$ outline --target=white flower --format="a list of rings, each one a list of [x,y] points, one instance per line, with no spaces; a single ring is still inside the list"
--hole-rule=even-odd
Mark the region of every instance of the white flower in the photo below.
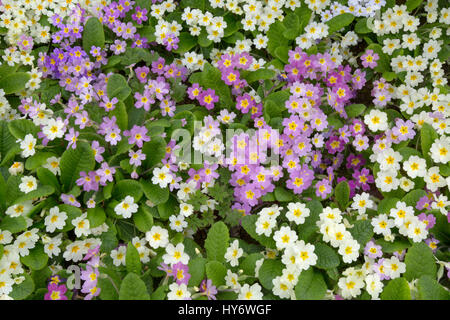
[[[394,170],[396,171],[400,169],[400,165],[399,163],[402,159],[402,157],[399,152],[395,151],[391,148],[386,148],[383,152],[378,154],[377,157],[377,161],[380,165],[380,170],[385,171],[390,170]]]
[[[2,286],[0,286],[0,296],[7,295],[12,291],[12,287],[14,283],[14,281],[7,272],[3,274],[0,274],[0,284],[2,284]]]
[[[193,205],[186,203],[180,203],[180,212],[184,217],[188,217],[193,214],[194,209]]]
[[[296,232],[292,230],[288,227],[287,226],[283,226],[279,230],[275,232],[273,238],[276,242],[276,246],[279,250],[283,249],[292,244],[298,239]]]
[[[377,273],[373,273],[366,276],[365,280],[366,284],[366,291],[371,295],[372,299],[378,299],[379,295],[382,291],[384,286],[380,279],[380,277]]]
[[[186,228],[188,224],[185,220],[185,217],[181,214],[177,216],[176,215],[172,215],[169,217],[170,225],[169,225],[171,229],[177,231],[177,232],[181,232]]]
[[[413,222],[408,228],[408,237],[412,239],[414,243],[415,242],[420,242],[426,239],[428,235],[428,231],[426,229],[426,224],[415,217],[416,219],[415,218]]]
[[[400,227],[404,222],[406,216],[409,215],[414,215],[414,208],[410,206],[407,206],[405,202],[400,201],[396,203],[396,208],[394,208],[390,209],[390,211],[389,215],[393,218],[395,219],[394,222],[397,227]]]
[[[12,233],[10,231],[6,230],[0,230],[0,244],[9,244],[12,240]]]
[[[28,193],[32,191],[37,189],[37,179],[32,176],[23,176],[21,179],[21,184],[20,182],[19,187],[20,191],[25,192],[23,193]]]
[[[168,239],[168,231],[165,229],[158,226],[153,226],[150,231],[149,230],[146,234],[146,239],[149,243],[152,248],[156,249],[160,247],[166,247],[169,242]]]
[[[137,212],[138,208],[138,205],[134,203],[134,197],[130,196],[126,196],[124,200],[117,205],[116,205],[114,209],[115,213],[126,218],[130,218],[133,213]]]
[[[164,166],[161,168],[155,168],[153,171],[152,183],[154,184],[158,184],[161,188],[166,188],[168,184],[170,184],[173,178],[172,177],[168,168]]]
[[[389,217],[385,214],[380,214],[372,219],[371,223],[374,228],[374,232],[377,234],[390,235],[391,233],[391,228],[395,226],[394,220],[387,218]]]
[[[47,159],[45,165],[44,163],[43,167],[49,170],[54,174],[56,175],[61,174],[60,163],[60,158],[59,158],[52,156]]]
[[[388,129],[387,114],[384,112],[380,111],[376,109],[372,109],[369,114],[365,115],[364,120],[365,124],[368,125],[369,129],[374,132],[379,131],[379,130],[384,131]]]
[[[399,183],[400,188],[406,192],[408,192],[414,188],[415,183],[411,180],[405,177],[401,177],[403,178],[400,178]]]
[[[344,263],[350,263],[357,260],[359,253],[360,246],[359,243],[355,240],[351,239],[351,240],[344,241],[344,242],[340,244],[338,252],[343,258]]]
[[[333,224],[330,231],[328,232],[330,237],[330,242],[333,247],[338,247],[344,242],[348,240],[352,239],[350,232],[346,230],[346,228],[344,224]]]
[[[288,206],[288,212],[286,213],[286,217],[289,221],[293,221],[297,224],[302,224],[305,222],[305,218],[309,216],[310,214],[310,210],[302,203],[299,202],[295,203],[289,203]]]
[[[377,177],[375,180],[376,186],[383,192],[388,192],[392,190],[396,190],[398,188],[399,184],[399,179],[397,179],[397,172],[393,170],[390,170],[386,171],[382,171],[378,172]]]
[[[230,287],[235,290],[239,290],[240,289],[240,285],[238,281],[238,275],[230,270],[228,268],[227,273],[227,274],[225,277],[226,285]]]
[[[54,232],[56,228],[57,229],[62,230],[64,227],[66,223],[65,222],[67,218],[68,217],[66,212],[60,212],[58,207],[55,206],[49,210],[49,214],[44,220],[47,232]]]
[[[256,230],[255,230],[258,235],[262,235],[263,234],[268,237],[271,235],[273,229],[276,224],[276,219],[274,219],[267,215],[260,215],[255,223],[256,227]]]
[[[184,246],[182,243],[178,243],[175,247],[173,244],[169,243],[166,247],[166,254],[163,255],[163,259],[165,264],[171,265],[180,262],[186,265],[189,261],[189,255],[187,255],[184,251]]]
[[[263,294],[261,290],[261,286],[257,283],[256,283],[251,286],[248,284],[244,284],[240,289],[238,297],[238,300],[262,300],[263,296]]]
[[[116,266],[125,265],[126,251],[127,250],[126,246],[120,246],[116,249],[114,249],[112,250],[110,255],[113,260],[113,264]]]
[[[400,277],[400,275],[406,271],[406,264],[400,261],[399,260],[396,256],[393,256],[389,259],[385,259],[383,260],[383,264],[386,275],[393,279]]]
[[[272,288],[273,293],[281,298],[287,299],[286,298],[291,298],[291,295],[293,287],[291,283],[286,279],[280,276],[276,276],[272,281],[273,285],[273,290]]]
[[[74,231],[77,237],[86,236],[90,235],[90,223],[88,219],[87,218],[87,213],[85,213],[78,217],[72,220],[72,225],[76,227]]]
[[[439,167],[436,166],[429,168],[424,178],[425,183],[426,181],[426,186],[430,191],[435,192],[439,189],[437,188],[444,187],[446,184],[446,180],[440,175],[439,171]]]
[[[168,300],[186,300],[191,297],[191,293],[188,290],[186,284],[178,284],[174,282],[175,283],[170,284],[169,286],[169,290],[170,290],[167,295]]]
[[[450,137],[440,137],[440,138],[434,141],[430,149],[431,155],[432,158],[435,163],[441,163],[446,164],[450,162]]]
[[[52,118],[50,118],[42,129],[44,134],[45,134],[50,141],[55,139],[56,138],[62,138],[64,134],[65,130],[64,129],[64,123],[62,120],[58,119],[56,120]]]
[[[11,175],[16,176],[18,174],[22,173],[24,170],[24,166],[22,162],[14,162],[8,170],[8,171]]]
[[[31,210],[33,208],[32,201],[30,200],[22,203],[13,205],[7,208],[6,213],[8,215],[12,217],[18,217],[22,215],[24,216],[28,214]]]
[[[234,240],[227,249],[227,250],[224,257],[225,257],[226,261],[229,262],[232,267],[238,266],[239,264],[239,259],[243,254],[243,249],[239,248],[239,244],[238,240]]]
[[[347,276],[349,277],[344,277],[339,279],[338,283],[338,287],[341,289],[341,293],[342,297],[346,299],[350,298],[354,298],[361,294],[361,290],[364,286],[364,281],[361,281],[358,277],[354,276]]]
[[[60,237],[54,237],[56,238],[51,238],[49,242],[47,242],[44,246],[44,252],[50,257],[48,258],[52,258],[52,256],[57,256],[60,254],[61,250],[59,247],[61,245],[62,241]]]
[[[441,213],[442,214],[446,216],[448,212],[449,211],[445,208],[449,206],[450,206],[450,201],[448,201],[448,197],[442,194],[438,196],[434,195],[435,199],[431,206],[432,208],[440,211]]]
[[[72,261],[76,262],[80,261],[87,252],[89,250],[83,245],[85,244],[81,241],[75,241],[66,247],[66,251],[64,252],[63,257],[68,261],[72,260]],[[124,258],[123,256],[123,264],[124,262],[125,256]],[[112,254],[115,250],[114,250],[110,253]],[[126,251],[126,246],[125,249]]]
[[[22,141],[20,138],[17,142],[20,143],[20,147],[22,151],[21,154],[24,158],[31,156],[35,154],[35,146],[37,141],[33,136],[32,134],[27,134]]]
[[[353,201],[351,205],[352,209],[357,210],[359,214],[364,214],[368,208],[371,209],[373,208],[373,201],[369,198],[369,194],[365,192],[364,192],[360,194],[356,194],[353,198]]]
[[[422,177],[424,177],[426,173],[426,161],[423,159],[417,156],[413,155],[414,156],[410,156],[408,160],[403,162],[403,168],[411,178]]]
[[[313,244],[306,243],[302,240],[287,247],[282,257],[282,262],[288,267],[292,266],[296,268],[296,269],[300,271],[309,269],[309,267],[315,265],[317,261],[317,256],[314,252],[315,248]]]

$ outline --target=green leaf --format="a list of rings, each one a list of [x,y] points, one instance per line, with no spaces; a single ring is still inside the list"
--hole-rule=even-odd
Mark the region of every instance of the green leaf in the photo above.
[[[393,241],[395,242],[390,242],[386,241],[383,239],[379,239],[375,241],[377,245],[381,245],[382,249],[383,252],[388,253],[392,253],[403,250],[410,247],[411,245],[409,241],[400,239]]]
[[[142,188],[140,183],[134,180],[128,179],[124,179],[116,183],[113,189],[112,196],[114,198],[121,201],[122,200],[127,196],[131,196],[134,198],[134,202],[137,203],[141,198],[143,194]]]
[[[150,230],[153,225],[153,216],[149,213],[147,209],[141,205],[136,213],[135,212],[132,216],[134,224],[138,230],[145,233],[145,232],[150,231]]]
[[[57,178],[49,169],[41,167],[37,168],[36,173],[38,179],[41,184],[45,186],[45,185],[53,187],[54,189],[59,191],[60,187],[59,182]]]
[[[209,261],[206,265],[206,272],[207,278],[212,280],[213,285],[217,287],[221,285],[225,285],[225,277],[227,273],[227,268],[221,263],[217,261]]]
[[[424,123],[420,131],[421,148],[422,152],[424,158],[427,159],[427,162],[432,162],[432,160],[430,154],[430,150],[432,145],[437,138],[438,140],[438,135],[432,126],[427,123]]]
[[[280,46],[276,48],[274,52],[276,57],[282,61],[283,62],[287,64],[288,62],[289,56],[288,51],[289,53],[289,47],[287,46]]]
[[[351,118],[355,118],[362,114],[366,108],[364,104],[351,104],[353,105],[346,106],[345,109],[346,112],[348,117]]]
[[[22,257],[21,258],[21,262],[28,267],[34,270],[40,270],[44,268],[47,264],[48,260],[48,257],[44,250],[43,244],[37,243],[35,247],[35,248],[29,250],[29,255]]]
[[[349,231],[354,239],[357,240],[360,245],[360,250],[363,250],[366,243],[373,237],[374,231],[373,233],[373,228],[370,221],[368,220],[359,220],[354,223],[354,224],[353,228],[349,229]]]
[[[68,217],[66,221],[65,220],[65,225],[61,232],[67,232],[75,228],[71,221],[82,215],[82,211],[78,208],[70,205],[64,204],[60,204],[62,205],[58,205],[60,212],[66,212]]]
[[[345,209],[347,206],[349,202],[350,189],[348,184],[346,180],[342,181],[336,186],[335,191],[335,195],[337,202],[341,208],[341,209]]]
[[[37,189],[30,192],[19,197],[14,200],[13,204],[17,204],[22,203],[26,201],[36,199],[41,197],[45,197],[52,194],[56,190],[51,186],[46,185],[42,186],[39,186]]]
[[[119,296],[119,300],[149,300],[150,296],[147,291],[145,283],[141,280],[139,276],[132,272],[127,274],[125,278],[123,279],[120,287]]]
[[[328,246],[328,245],[321,243],[317,243],[316,245],[315,243],[315,248],[314,252],[317,256],[318,257],[317,262],[315,266],[318,268],[325,269],[329,269],[334,268],[339,266],[340,262],[339,256],[336,254],[335,250]]]
[[[70,190],[75,184],[76,180],[80,177],[79,173],[83,171],[87,173],[95,168],[95,161],[93,152],[91,148],[88,143],[84,142],[78,142],[76,149],[68,148],[62,155],[60,163],[61,173],[61,181],[66,191]]]
[[[262,286],[268,290],[272,290],[273,286],[273,279],[281,275],[284,268],[284,266],[280,260],[277,260],[269,259],[264,261],[260,268],[258,272],[258,277]]]
[[[428,194],[422,189],[417,189],[411,191],[402,198],[402,201],[406,203],[409,206],[413,206],[411,207],[415,208],[417,203],[421,197],[425,196]]]
[[[106,220],[106,216],[105,212],[103,208],[99,206],[98,206],[94,208],[88,208],[87,211],[87,219],[89,220],[90,228],[94,228],[98,227],[103,224]]]
[[[138,250],[136,249],[132,243],[133,242],[129,242],[127,246],[126,255],[125,259],[127,272],[131,273],[132,272],[133,272],[139,275],[141,272],[142,267],[141,266],[140,258]]]
[[[115,97],[120,100],[124,101],[130,94],[131,93],[131,89],[128,85],[127,81],[126,80],[122,75],[118,74],[113,74],[113,75],[109,77],[107,84],[107,90],[106,90],[109,98],[111,99]]]
[[[280,202],[289,202],[293,200],[293,193],[289,191],[282,187],[276,187],[274,191],[275,199]]]
[[[21,216],[17,217],[14,217],[4,216],[1,221],[0,226],[0,230],[7,230],[11,232],[12,233],[16,233],[21,232],[27,229],[27,224],[25,218]]]
[[[5,94],[10,94],[17,93],[25,89],[26,84],[31,78],[29,74],[25,72],[18,72],[6,76],[1,79],[0,84],[0,89],[4,90]]]
[[[260,253],[252,253],[245,257],[244,259],[240,264],[240,269],[241,267],[245,275],[255,276],[255,273],[256,261],[265,257]]]
[[[422,0],[407,0],[406,3],[405,2],[408,11],[411,12],[416,8],[423,2],[425,2]]]
[[[31,276],[25,273],[22,275],[26,278],[19,284],[17,284],[13,285],[13,289],[9,294],[9,296],[15,300],[22,300],[26,298],[32,294],[35,289],[35,285]]]
[[[39,129],[31,120],[25,119],[18,119],[8,122],[8,128],[11,134],[17,139],[23,139],[27,134],[31,134],[36,138]]]
[[[202,30],[199,36],[198,37],[198,44],[202,47],[206,47],[210,46],[213,42],[213,41],[207,38],[208,36],[207,30],[202,28]]]
[[[179,41],[178,48],[172,51],[181,55],[191,50],[197,43],[197,39],[194,37],[188,32],[181,32],[179,36]]]
[[[169,197],[169,189],[167,188],[160,188],[160,186],[152,183],[151,181],[147,181],[142,179],[140,181],[142,188],[143,191],[148,200],[150,200],[153,204],[157,205],[161,203],[163,203],[167,201]]]
[[[3,160],[10,149],[11,150],[16,144],[17,146],[15,137],[11,134],[8,128],[8,122],[4,121],[5,120],[0,120],[0,160]]]
[[[380,214],[388,214],[389,216],[390,210],[390,209],[395,208],[398,201],[401,201],[397,198],[383,198],[378,205],[377,212]]]
[[[287,47],[289,43],[289,40],[284,37],[283,34],[286,30],[286,28],[282,22],[278,21],[274,22],[276,23],[272,23],[267,34],[268,40],[267,47],[267,51],[274,57],[276,57],[275,50],[279,47]]]
[[[276,76],[276,72],[274,70],[263,68],[257,70],[256,71],[250,72],[244,78],[249,84],[259,80],[268,80],[272,79]]]
[[[157,206],[158,212],[162,220],[168,220],[171,215],[175,214],[176,210],[178,206],[178,201],[173,197],[169,197],[169,201],[162,203]]]
[[[417,285],[418,291],[418,300],[450,300],[450,293],[441,285],[434,279],[430,275],[425,275],[419,278]]]
[[[424,275],[428,275],[432,277],[436,277],[436,265],[432,251],[423,241],[419,243],[414,243],[412,247],[408,249],[405,258],[404,262],[406,263],[406,271],[403,276],[409,281],[411,281],[414,279],[418,279]]]
[[[364,34],[371,33],[372,31],[367,25],[368,18],[362,18],[360,19],[359,19],[355,25],[354,30],[356,33],[360,34]]]
[[[372,50],[379,55],[379,59],[377,62],[377,66],[373,69],[378,72],[383,73],[387,71],[391,71],[390,62],[390,58],[384,53],[382,48],[380,44],[372,43],[374,44],[370,44],[367,48],[367,50]],[[388,109],[391,110],[393,109]]]
[[[102,23],[95,17],[91,17],[85,24],[83,33],[82,38],[82,45],[84,50],[88,53],[90,53],[92,46],[103,48],[105,43],[105,37]]]
[[[128,116],[125,104],[121,101],[117,101],[119,102],[115,105],[114,111],[113,109],[110,113],[111,116],[115,116],[117,120],[117,124],[121,130],[127,130],[128,128]]]
[[[339,30],[349,25],[354,19],[354,15],[350,13],[344,13],[334,17],[325,23],[329,26],[328,33],[330,35]]]
[[[25,169],[29,170],[33,170],[45,164],[47,159],[53,156],[55,156],[55,154],[48,152],[37,152],[32,156],[27,159],[25,163]]]
[[[229,239],[229,232],[227,226],[221,221],[220,221],[213,224],[209,231],[204,245],[206,250],[208,260],[215,260],[220,262],[224,262],[225,260],[224,256],[228,247]]]
[[[191,273],[191,277],[189,280],[188,286],[190,287],[195,286],[199,286],[201,282],[205,277],[205,268],[207,261],[208,260],[202,257],[196,257],[192,259],[191,258],[188,264],[189,270],[190,275]]]
[[[327,290],[327,286],[325,282],[321,273],[317,271],[312,268],[307,269],[309,270],[305,270],[300,274],[297,285],[295,286],[295,290],[296,298],[300,300],[322,300],[325,295]]]
[[[99,296],[101,300],[118,300],[119,296],[117,291],[113,284],[111,279],[107,278],[99,278],[98,281],[98,286],[101,290]]]
[[[380,296],[381,300],[411,300],[411,295],[409,286],[407,281],[403,278],[398,278],[388,281],[388,282]]]
[[[155,137],[150,141],[144,143],[142,151],[146,156],[146,158],[143,162],[145,168],[151,168],[156,165],[160,164],[166,153],[166,143],[164,139],[160,137]]]

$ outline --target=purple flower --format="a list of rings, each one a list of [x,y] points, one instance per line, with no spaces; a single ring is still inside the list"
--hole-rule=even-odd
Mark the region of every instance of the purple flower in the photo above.
[[[198,98],[200,105],[205,106],[208,110],[212,110],[214,108],[214,104],[219,101],[219,97],[215,94],[215,90],[213,89],[209,89],[202,91]]]
[[[103,156],[101,155],[105,150],[105,148],[101,146],[100,145],[98,141],[94,140],[91,145],[91,149],[92,149],[94,154],[95,160],[96,161],[99,163],[101,163],[103,160]]]
[[[72,147],[72,149],[75,149],[79,134],[79,132],[74,130],[73,128],[70,128],[68,133],[66,135],[65,133],[64,139],[69,142],[67,146],[67,150],[70,147]]]
[[[435,253],[437,250],[437,245],[438,245],[440,241],[436,239],[433,237],[426,239],[425,242],[432,250]]]
[[[80,207],[81,205],[76,199],[76,197],[72,195],[68,194],[61,194],[61,201],[63,201],[63,203],[77,207]]]
[[[138,79],[141,83],[146,83],[147,81],[147,77],[150,71],[151,70],[147,67],[146,66],[142,67],[139,67],[135,69],[135,73]]]
[[[331,185],[328,179],[323,179],[316,183],[315,189],[316,187],[316,195],[321,198],[324,199],[331,193]]]
[[[68,300],[67,296],[63,295],[67,292],[67,287],[63,284],[58,286],[57,284],[51,283],[48,286],[48,292],[44,295],[44,300]]]
[[[361,56],[362,64],[363,66],[367,68],[367,67],[372,69],[376,67],[377,66],[377,62],[379,58],[379,55],[371,50],[369,49],[370,50],[366,50],[365,54]]]
[[[135,12],[132,16],[132,19],[138,23],[138,24],[142,24],[143,21],[147,21],[148,20],[147,13],[148,13],[147,9],[143,8],[139,7],[141,6],[136,6],[134,10],[135,10]]]

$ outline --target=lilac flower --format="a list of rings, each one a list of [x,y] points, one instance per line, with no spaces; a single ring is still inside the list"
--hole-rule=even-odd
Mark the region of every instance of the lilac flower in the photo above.
[[[64,139],[69,142],[67,146],[67,150],[70,147],[72,147],[72,149],[75,149],[77,145],[78,135],[79,137],[79,132],[74,130],[73,128],[70,128],[68,133],[66,135],[65,133]]]
[[[135,143],[140,148],[142,148],[144,142],[146,142],[150,141],[150,137],[146,135],[148,131],[146,127],[144,126],[140,126],[134,125],[132,129],[130,130],[125,130],[123,134],[129,137],[128,142],[131,145]]]
[[[102,155],[101,155],[105,150],[105,148],[101,146],[100,145],[98,141],[94,140],[93,142],[92,140],[91,148],[93,151],[95,159],[96,162],[100,163],[104,160]]]
[[[135,12],[132,16],[132,19],[138,23],[138,24],[142,24],[143,21],[147,21],[148,20],[147,13],[148,13],[147,9],[143,8],[139,7],[141,6],[136,6],[134,10],[135,10]]]
[[[144,66],[145,67],[139,67],[135,69],[135,73],[138,79],[141,83],[146,83],[147,81],[147,75],[148,75],[150,70],[148,67]]]
[[[61,201],[63,201],[63,203],[77,207],[80,207],[81,205],[76,199],[76,197],[70,194],[61,194]]]
[[[219,97],[215,94],[215,90],[213,89],[209,89],[202,91],[198,98],[200,105],[205,106],[208,110],[212,110],[214,108],[214,104],[219,101]]]
[[[191,276],[188,272],[188,266],[180,262],[177,263],[172,266],[172,274],[174,277],[177,284],[185,284],[187,285]]]
[[[367,243],[364,249],[364,254],[368,256],[370,258],[374,259],[382,257],[383,253],[381,249],[381,246],[374,244],[376,243],[372,240],[368,242]]]
[[[216,300],[216,298],[215,296],[218,292],[216,286],[215,287],[212,283],[212,280],[208,279],[206,279],[202,281],[200,285],[200,291],[206,295],[209,301],[210,300]]]
[[[317,183],[315,187],[316,189],[316,195],[321,198],[324,199],[331,193],[331,187],[330,183],[328,179],[322,179]]]
[[[440,241],[434,238],[435,237],[431,237],[427,239],[426,238],[425,242],[432,250],[434,254],[437,250],[437,245],[438,245]]]
[[[146,155],[142,153],[142,150],[139,150],[135,152],[132,150],[130,150],[129,154],[130,160],[130,164],[136,166],[140,166],[142,162],[142,161],[146,159]]]
[[[111,45],[110,49],[113,50],[113,51],[115,55],[118,55],[125,52],[126,50],[126,42],[121,40],[115,40],[113,45]]]
[[[419,220],[425,223],[426,224],[426,228],[427,230],[433,228],[436,222],[436,219],[434,215],[432,214],[427,215],[424,213],[420,213],[422,214],[418,215]]]

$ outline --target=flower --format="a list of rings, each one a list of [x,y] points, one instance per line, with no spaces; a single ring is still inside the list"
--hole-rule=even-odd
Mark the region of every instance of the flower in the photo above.
[[[120,203],[116,205],[114,209],[115,213],[125,218],[130,218],[132,214],[137,212],[138,208],[138,204],[134,203],[134,197],[132,196],[126,196]]]
[[[225,256],[226,261],[230,263],[231,266],[238,266],[239,264],[239,259],[243,254],[243,249],[239,248],[239,244],[238,240],[234,240],[227,249]]]
[[[69,299],[65,295],[67,288],[64,284],[59,285],[52,283],[50,283],[47,288],[48,292],[44,295],[44,300],[65,300]]]

